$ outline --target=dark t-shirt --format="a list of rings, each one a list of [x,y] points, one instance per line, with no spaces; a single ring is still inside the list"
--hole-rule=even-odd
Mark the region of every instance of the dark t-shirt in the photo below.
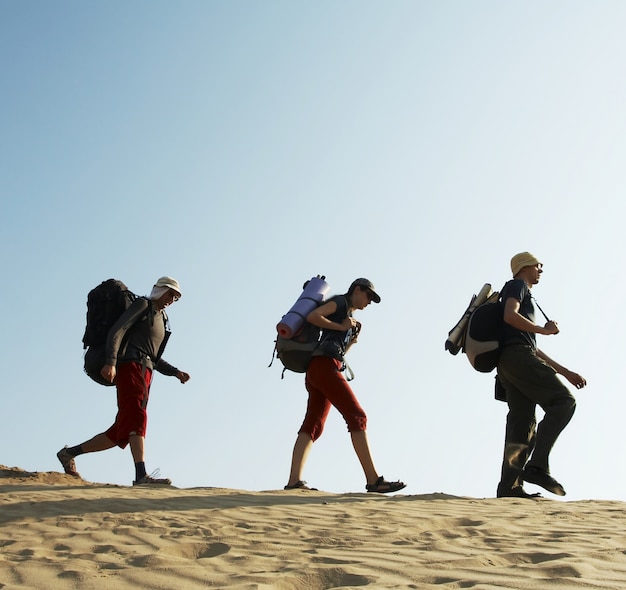
[[[323,330],[320,339],[320,345],[313,355],[318,356],[329,356],[338,360],[342,361],[345,353],[347,343],[349,342],[353,334],[353,329],[351,328],[346,331],[330,330]],[[348,303],[346,297],[342,295],[331,297],[330,301],[335,301],[337,306],[337,310],[326,318],[332,322],[341,323],[350,315],[348,312]]]
[[[501,297],[503,305],[506,305],[506,300],[512,298],[521,303],[519,313],[532,322],[535,323],[535,310],[532,302],[530,290],[525,281],[518,279],[513,279],[505,284],[501,291]],[[536,337],[534,333],[519,330],[504,322],[503,337],[503,345],[522,344],[529,345],[536,349]]]

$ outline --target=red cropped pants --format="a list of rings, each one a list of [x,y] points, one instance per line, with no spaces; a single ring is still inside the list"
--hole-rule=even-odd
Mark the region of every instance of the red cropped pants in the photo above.
[[[309,434],[315,442],[321,435],[332,404],[340,412],[346,423],[349,432],[366,431],[367,418],[354,393],[341,371],[342,363],[330,357],[316,356],[311,361],[306,374],[305,385],[309,395],[305,417],[299,432]]]

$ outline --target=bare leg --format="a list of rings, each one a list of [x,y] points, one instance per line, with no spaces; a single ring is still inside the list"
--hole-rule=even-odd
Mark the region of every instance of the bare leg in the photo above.
[[[375,484],[379,477],[378,473],[374,465],[370,450],[366,431],[355,431],[351,433],[352,444],[366,476],[366,484]]]
[[[292,461],[288,485],[291,486],[302,480],[302,474],[304,465],[313,446],[313,442],[310,436],[305,433],[299,433],[295,443],[292,455]]]
[[[80,445],[82,449],[83,453],[88,453],[97,452],[105,450],[112,448],[117,445],[112,441],[103,433],[102,433],[95,436],[91,439],[85,442]]]
[[[81,477],[76,469],[75,457],[84,453],[91,453],[106,450],[116,446],[115,443],[108,438],[105,433],[101,433],[77,446],[70,449],[66,446],[57,453],[57,457],[61,463],[66,473],[75,477]]]

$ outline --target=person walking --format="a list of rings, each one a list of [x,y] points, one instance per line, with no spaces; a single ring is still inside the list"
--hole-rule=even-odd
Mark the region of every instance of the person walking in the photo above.
[[[533,498],[541,495],[527,493],[522,486],[524,482],[535,484],[556,495],[565,496],[565,488],[550,474],[549,455],[557,439],[574,414],[576,404],[575,399],[556,374],[561,375],[578,389],[585,387],[586,381],[582,376],[564,367],[537,348],[536,334],[555,335],[560,332],[557,323],[548,319],[543,327],[535,322],[535,309],[531,292],[532,287],[538,283],[543,272],[543,264],[530,252],[522,252],[511,258],[511,270],[514,278],[505,284],[500,295],[504,308],[504,322],[502,348],[497,368],[497,377],[504,389],[509,411],[507,416],[504,453],[500,482],[497,489],[497,497],[510,497]],[[537,427],[535,412],[537,404],[545,411],[544,417]]]
[[[83,454],[103,451],[117,446],[123,449],[129,444],[135,467],[135,478],[133,485],[157,484],[170,485],[170,479],[154,477],[147,474],[145,463],[145,443],[148,399],[154,369],[167,376],[175,376],[184,385],[191,376],[168,363],[161,357],[170,334],[165,309],[182,296],[179,282],[166,276],[158,279],[149,296],[137,298],[120,317],[110,329],[106,340],[106,363],[100,373],[106,381],[116,384],[118,411],[113,425],[105,431],[76,446],[63,448],[56,454],[66,474],[79,477],[76,467],[75,458]]]
[[[351,346],[356,343],[362,325],[351,316],[355,310],[363,310],[373,301],[377,304],[382,300],[369,279],[359,278],[354,281],[346,294],[333,297],[315,309],[305,319],[322,330],[320,341],[306,372],[305,385],[308,392],[308,402],[305,416],[294,445],[289,480],[283,489],[310,489],[302,478],[303,468],[314,443],[322,434],[331,406],[335,407],[342,415],[347,425],[354,449],[364,472],[367,492],[387,493],[399,491],[406,486],[402,481],[388,481],[376,471],[372,457],[366,432],[367,418],[344,374],[345,366],[344,357]]]

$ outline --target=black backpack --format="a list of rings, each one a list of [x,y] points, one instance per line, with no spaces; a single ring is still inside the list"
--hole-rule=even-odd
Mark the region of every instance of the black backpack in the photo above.
[[[463,345],[463,350],[471,364],[477,371],[487,373],[493,371],[497,366],[501,350],[504,328],[504,303],[502,299],[502,294],[507,286],[512,281],[508,281],[502,288],[500,292],[493,292],[485,302],[474,310],[469,317]],[[547,322],[551,322],[530,292],[530,297]]]
[[[503,317],[504,311],[499,292],[493,292],[487,301],[477,307],[469,316],[463,344],[463,350],[473,368],[480,372],[489,373],[497,367],[500,353],[503,328]]]
[[[136,295],[128,289],[124,283],[115,279],[108,279],[90,291],[87,298],[86,328],[83,338],[83,347],[86,351],[84,357],[84,370],[89,377],[101,385],[110,386],[114,385],[103,378],[100,373],[106,361],[105,346],[109,330],[126,309],[137,299]]]

